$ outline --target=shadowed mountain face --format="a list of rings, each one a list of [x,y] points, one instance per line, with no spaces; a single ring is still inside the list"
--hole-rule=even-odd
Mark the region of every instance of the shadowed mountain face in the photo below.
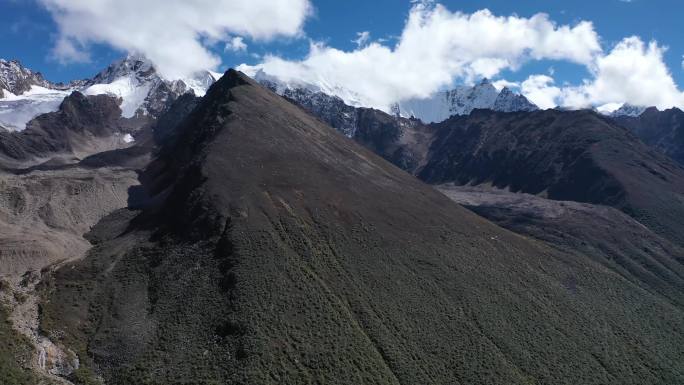
[[[143,177],[147,188],[157,195],[140,215],[123,210],[100,221],[89,237],[96,246],[84,260],[64,266],[45,284],[42,328],[81,357],[80,378],[101,374],[108,384],[150,383],[323,384],[378,384],[681,383],[684,379],[684,312],[665,295],[581,254],[569,254],[502,229],[477,216],[237,72],[229,71],[179,126],[179,140],[169,142]],[[673,291],[682,279],[674,276]]]
[[[619,116],[612,118],[618,123],[630,129],[643,141],[647,144],[652,146],[681,164],[684,164],[684,112],[676,108],[669,109],[664,111],[659,111],[655,108],[649,108],[638,116]]]
[[[684,215],[684,170],[670,159],[644,144],[626,129],[591,111],[544,111],[506,114],[480,110],[467,117],[454,117],[436,126],[437,133],[430,149],[429,161],[417,176],[430,183],[488,184],[515,192],[538,194],[557,200],[568,200],[609,205],[624,211],[660,234],[684,246],[684,230],[681,219]]]

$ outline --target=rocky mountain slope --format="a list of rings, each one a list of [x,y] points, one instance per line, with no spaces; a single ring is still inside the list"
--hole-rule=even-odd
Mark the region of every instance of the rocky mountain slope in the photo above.
[[[613,118],[616,122],[628,128],[633,132],[645,143],[654,147],[664,154],[670,157],[684,166],[684,112],[676,108],[660,111],[654,107],[644,110],[641,114],[634,116],[618,116]]]
[[[143,383],[237,383],[244,384],[315,383],[435,384],[624,383],[676,383],[684,381],[682,366],[683,307],[670,301],[665,289],[643,284],[583,253],[571,254],[507,231],[477,216],[237,72],[227,73],[178,127],[178,140],[167,145],[143,176],[145,188],[154,195],[141,214],[122,210],[102,220],[88,236],[96,245],[84,260],[64,265],[44,285],[43,330],[77,354],[82,364],[77,375],[84,381],[102,376],[108,384]],[[665,285],[676,292],[683,278],[675,274]]]
[[[543,195],[552,199],[604,204],[620,209],[679,245],[684,245],[684,230],[681,219],[684,214],[684,169],[673,161],[641,142],[628,130],[606,118],[591,111],[544,111],[508,114],[479,110],[466,117],[454,117],[436,126],[437,132],[431,146],[429,160],[417,176],[430,183],[487,184],[512,191]]]

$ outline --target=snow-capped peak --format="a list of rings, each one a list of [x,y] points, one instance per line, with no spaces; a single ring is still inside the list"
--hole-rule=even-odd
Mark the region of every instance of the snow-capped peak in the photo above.
[[[151,61],[142,56],[130,54],[125,57],[125,58],[118,60],[96,75],[91,79],[86,82],[89,84],[107,84],[112,83],[124,77],[134,77],[141,81],[147,80],[153,77],[158,77]]]
[[[527,111],[533,111],[538,110],[538,107],[521,94],[516,94],[507,87],[504,87],[499,93],[493,105],[492,109],[496,111],[506,112]]]
[[[505,112],[524,111],[530,111],[539,109],[522,95],[513,93],[510,89],[504,88],[499,92],[488,79],[484,79],[473,87],[465,86],[459,86],[451,90],[438,92],[427,98],[421,99],[411,99],[397,103],[393,108],[394,113],[404,117],[415,117],[427,123],[443,121],[454,115],[468,115],[475,109],[488,109]]]
[[[86,87],[83,92],[88,95],[101,94],[108,94],[121,99],[122,116],[127,117],[132,117],[138,114],[158,116],[162,112],[179,96],[188,92],[192,92],[198,96],[203,96],[216,79],[209,71],[201,71],[188,78],[171,80],[163,78],[156,70],[152,62],[146,58],[139,55],[130,54],[126,57],[114,63],[90,80],[86,81]]]
[[[13,130],[23,130],[30,119],[41,114],[56,111],[64,97],[74,91],[79,91],[87,95],[108,94],[121,100],[122,115],[128,118],[138,115],[158,116],[180,95],[190,92],[202,97],[217,78],[209,71],[201,71],[188,78],[171,80],[162,78],[155,69],[152,62],[140,55],[129,55],[113,63],[90,79],[75,81],[67,85],[52,83],[44,79],[41,74],[27,69],[15,61],[0,60],[0,125]]]
[[[611,117],[626,116],[637,117],[641,115],[649,107],[631,105],[631,104],[626,103],[622,105],[622,106],[611,113]]]
[[[14,95],[20,95],[27,91],[31,90],[31,86],[39,86],[45,88],[52,88],[52,84],[44,79],[42,75],[38,72],[34,72],[23,66],[19,61],[15,60],[8,61],[0,58],[0,98],[5,97],[3,93],[10,93]]]

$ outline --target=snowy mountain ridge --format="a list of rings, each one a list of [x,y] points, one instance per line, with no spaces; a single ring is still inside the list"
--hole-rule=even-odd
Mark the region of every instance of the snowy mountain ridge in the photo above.
[[[512,92],[508,87],[498,91],[489,80],[485,79],[474,86],[459,86],[451,90],[438,92],[427,98],[406,100],[393,104],[388,111],[394,115],[406,118],[416,118],[426,123],[441,122],[453,115],[467,115],[475,109],[490,109],[504,112],[527,111],[537,110],[539,108],[522,95]],[[328,116],[332,113],[336,114],[341,120],[348,116],[347,122],[341,123],[343,132],[348,135],[353,131],[355,123],[351,113],[343,114],[344,104],[350,108],[359,107],[369,107],[362,102],[362,98],[350,91],[336,87],[332,87],[324,83],[312,84],[301,82],[287,82],[270,75],[259,69],[253,74],[253,78],[263,85],[277,93],[293,100],[320,116]]]
[[[499,92],[488,79],[484,79],[474,86],[459,86],[451,90],[438,92],[426,99],[411,99],[397,103],[392,109],[394,113],[407,118],[413,117],[421,120],[426,123],[434,123],[443,121],[454,115],[468,115],[475,109],[489,109],[504,112],[527,111],[538,110],[537,106],[530,102],[522,95],[513,93],[510,89],[504,88]]]
[[[202,71],[187,79],[171,80],[164,79],[159,75],[150,61],[139,55],[130,55],[115,62],[90,79],[75,81],[68,84],[52,83],[44,79],[40,73],[32,71],[24,67],[17,61],[0,60],[0,89],[4,89],[0,95],[0,125],[12,131],[21,131],[31,119],[40,114],[56,111],[64,97],[74,91],[78,91],[88,95],[106,94],[121,99],[122,117],[129,118],[146,115],[157,116],[165,110],[176,98],[185,93],[191,92],[201,97],[220,75],[206,71]]]
[[[610,116],[615,117],[624,116],[637,117],[644,113],[648,108],[644,106],[637,106],[626,103],[619,108],[611,113]]]

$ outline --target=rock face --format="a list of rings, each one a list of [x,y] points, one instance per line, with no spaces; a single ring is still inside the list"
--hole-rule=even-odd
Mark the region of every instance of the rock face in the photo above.
[[[2,90],[6,90],[15,95],[20,95],[31,89],[31,86],[39,86],[45,88],[53,88],[57,86],[44,79],[41,73],[32,71],[22,66],[20,62],[15,60],[9,61],[0,58],[0,98],[5,97]]]
[[[545,383],[681,383],[684,377],[681,367],[684,319],[681,307],[668,301],[668,296],[582,254],[570,254],[502,229],[456,205],[444,196],[242,75],[233,71],[226,74],[178,127],[180,139],[166,147],[144,174],[145,185],[155,196],[141,214],[119,212],[102,220],[88,236],[97,245],[84,260],[61,267],[45,286],[50,299],[44,304],[42,330],[62,332],[61,343],[77,352],[85,373],[101,374],[107,383],[184,383],[295,384],[318,383],[438,384]],[[679,286],[682,277],[675,275],[668,285]]]
[[[645,143],[654,147],[664,154],[677,161],[680,165],[684,165],[684,112],[676,108],[660,111],[654,107],[647,109],[637,116],[618,116],[613,118],[616,122],[628,128],[641,139]]]
[[[321,92],[318,92],[303,88],[292,89],[288,88],[282,92],[282,96],[292,101],[319,118],[348,137],[353,137],[359,127],[357,108],[345,104],[343,100],[335,96],[331,96]]]
[[[508,88],[504,87],[500,92],[495,101],[491,109],[495,111],[505,112],[534,111],[539,109],[539,108],[522,95],[514,93]]]

